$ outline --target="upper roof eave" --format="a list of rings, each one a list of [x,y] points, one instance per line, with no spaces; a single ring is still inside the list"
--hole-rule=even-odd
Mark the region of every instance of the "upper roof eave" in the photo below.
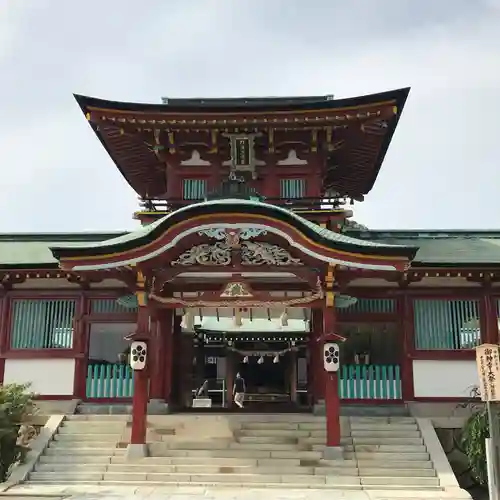
[[[393,101],[398,108],[399,114],[407,99],[410,87],[378,93],[340,99],[320,99],[303,97],[293,98],[241,98],[215,99],[183,99],[179,98],[170,100],[168,104],[145,103],[112,101],[79,94],[73,94],[84,113],[88,112],[89,108],[95,108],[112,111],[124,111],[140,113],[218,113],[247,112],[251,111],[258,112],[290,112],[308,110],[336,109],[347,108]]]

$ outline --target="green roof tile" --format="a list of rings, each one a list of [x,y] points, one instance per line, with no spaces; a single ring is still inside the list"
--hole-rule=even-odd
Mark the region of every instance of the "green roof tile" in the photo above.
[[[246,211],[250,211],[254,208],[264,207],[270,212],[280,213],[285,214],[295,220],[296,223],[304,225],[323,238],[333,243],[339,243],[376,249],[384,249],[391,246],[405,248],[403,245],[396,244],[390,245],[383,241],[372,241],[368,239],[359,239],[323,228],[316,223],[310,221],[288,209],[260,201],[252,200],[228,198],[229,199],[216,199],[193,204],[186,206],[168,214],[147,226],[143,226],[133,231],[106,241],[65,245],[61,248],[73,248],[92,249],[105,246],[107,247],[118,246],[139,239],[152,233],[160,226],[166,224],[180,213],[186,212],[186,217],[189,217],[191,211],[197,208],[203,208],[213,206],[237,206]],[[55,244],[53,248],[58,248]]]
[[[343,236],[350,237],[382,245],[386,244],[419,247],[413,265],[500,265],[500,231],[452,230],[427,231],[423,230],[406,231],[392,230],[377,230],[363,231],[350,230]],[[122,241],[136,235],[135,231],[128,233],[122,231],[111,233],[27,233],[0,234],[0,268],[57,266],[57,262],[50,251],[51,247],[82,245],[86,246],[90,243],[103,244],[111,239]]]
[[[412,231],[399,231],[377,230],[375,231],[350,231],[346,233],[354,237],[392,244],[418,246],[419,249],[413,261],[413,265],[452,265],[457,264],[461,265],[468,264],[472,265],[489,264],[496,265],[500,264],[500,231],[426,231],[422,230]]]
[[[115,233],[25,233],[0,234],[0,268],[13,268],[32,267],[57,266],[58,262],[53,256],[50,248],[54,246],[65,245],[103,241],[123,234],[123,232],[117,232]]]

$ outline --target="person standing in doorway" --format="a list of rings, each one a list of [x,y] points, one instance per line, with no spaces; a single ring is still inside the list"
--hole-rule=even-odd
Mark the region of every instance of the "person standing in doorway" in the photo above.
[[[239,372],[236,375],[236,377],[233,388],[233,396],[235,404],[239,407],[243,409],[243,405],[246,388],[244,380]]]

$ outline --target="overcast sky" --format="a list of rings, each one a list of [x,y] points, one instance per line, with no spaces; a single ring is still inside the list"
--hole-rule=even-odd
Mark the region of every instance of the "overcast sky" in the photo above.
[[[115,100],[160,102],[161,97],[292,95],[334,94],[340,98],[410,86],[411,93],[377,182],[364,203],[356,205],[356,220],[373,228],[500,228],[500,0],[86,0],[82,2],[63,0],[0,0],[0,210],[0,232],[110,230],[135,228],[131,215],[137,207],[136,195],[126,183],[94,135],[73,98],[72,92]]]

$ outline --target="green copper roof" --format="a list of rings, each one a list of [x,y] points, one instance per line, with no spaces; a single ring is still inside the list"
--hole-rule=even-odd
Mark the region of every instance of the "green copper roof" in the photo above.
[[[123,232],[109,233],[87,233],[22,233],[0,234],[0,268],[27,268],[46,267],[58,267],[58,261],[53,257],[50,247],[55,246],[72,244],[98,242],[124,234]]]
[[[426,265],[435,265],[439,266],[448,265],[478,265],[485,264],[500,265],[500,231],[454,230],[422,230],[406,231],[384,230],[367,231],[350,231],[346,233],[356,238],[367,239],[376,242],[386,242],[391,244],[414,245],[420,247],[411,266]]]
[[[338,246],[361,248],[376,253],[386,252],[388,256],[398,254],[412,257],[416,251],[415,245],[402,245],[392,244],[382,241],[372,241],[368,239],[359,239],[323,228],[287,209],[260,201],[234,198],[230,199],[216,199],[190,205],[177,210],[146,226],[140,228],[130,233],[105,241],[57,246],[52,247],[53,252],[56,257],[75,249],[101,251],[106,247],[106,251],[117,251],[137,245],[138,246],[152,240],[158,236],[158,232],[187,218],[208,214],[257,214],[274,217],[283,221],[294,225],[300,230],[309,234],[312,239],[319,239]]]
[[[418,246],[419,250],[413,262],[413,266],[432,265],[442,266],[447,265],[500,265],[500,231],[484,230],[413,230],[409,231],[393,230],[379,230],[361,231],[351,230],[345,236],[362,239],[366,242]],[[120,239],[136,233],[126,233],[122,231],[113,233],[24,233],[0,234],[0,268],[20,268],[57,267],[57,262],[50,251],[50,247],[96,243],[103,243],[112,239]]]

